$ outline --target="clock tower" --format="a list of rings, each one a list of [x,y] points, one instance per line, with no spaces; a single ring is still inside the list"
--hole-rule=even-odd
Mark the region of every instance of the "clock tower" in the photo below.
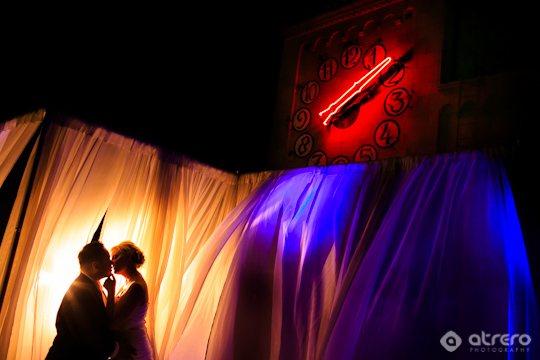
[[[285,30],[285,37],[272,143],[273,159],[269,162],[275,168],[295,168],[311,166],[323,166],[383,159],[435,151],[437,128],[430,129],[425,120],[425,105],[433,102],[438,95],[432,91],[438,84],[442,31],[441,8],[428,1],[400,0],[358,1]]]
[[[533,85],[538,71],[534,61],[522,55],[522,50],[530,46],[537,31],[530,11],[518,6],[498,7],[487,1],[427,0],[358,0],[284,30],[281,69],[278,85],[268,166],[272,169],[286,169],[381,160],[391,158],[429,155],[490,148],[504,148],[536,149],[534,142],[537,107]]]

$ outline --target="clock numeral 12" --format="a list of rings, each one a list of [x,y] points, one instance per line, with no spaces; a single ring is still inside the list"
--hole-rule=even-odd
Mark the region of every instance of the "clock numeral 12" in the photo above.
[[[349,46],[343,51],[343,52],[341,56],[341,65],[346,69],[350,69],[354,67],[360,60],[362,52],[360,46],[354,44]]]

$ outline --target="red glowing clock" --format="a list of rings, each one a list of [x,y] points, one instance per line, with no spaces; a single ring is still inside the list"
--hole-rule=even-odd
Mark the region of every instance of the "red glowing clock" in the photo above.
[[[391,149],[399,143],[401,132],[400,120],[410,106],[411,92],[403,85],[407,75],[405,63],[411,59],[404,56],[410,50],[394,46],[389,52],[380,40],[366,47],[359,43],[344,42],[342,46],[321,47],[303,58],[298,64],[297,101],[292,116],[292,130],[289,154],[309,166],[324,166],[377,160],[381,154],[386,157],[396,153]]]
[[[364,90],[369,88],[374,79],[378,79],[378,75],[389,65],[392,60],[389,56],[375,66],[366,74],[353,84],[333,102],[318,114],[323,120],[323,124],[328,125],[333,116],[340,112],[345,106]],[[370,66],[371,68],[371,61]]]

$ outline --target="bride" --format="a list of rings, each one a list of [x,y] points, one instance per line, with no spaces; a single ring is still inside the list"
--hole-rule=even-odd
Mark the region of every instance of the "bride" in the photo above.
[[[143,277],[137,269],[144,264],[145,258],[141,250],[132,241],[124,241],[111,249],[111,259],[115,274],[122,275],[126,280],[126,284],[121,288],[116,296],[114,296],[115,292],[116,281],[114,277],[110,277],[105,281],[104,286],[108,293],[107,304],[108,313],[111,320],[111,327],[117,334],[121,343],[125,342],[135,350],[135,355],[129,358],[129,360],[153,360],[153,353],[148,336],[145,321],[148,308],[148,292],[147,285]]]

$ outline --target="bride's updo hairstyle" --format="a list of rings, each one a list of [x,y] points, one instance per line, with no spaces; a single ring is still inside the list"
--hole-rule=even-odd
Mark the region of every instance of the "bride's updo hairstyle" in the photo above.
[[[145,257],[143,253],[133,242],[129,241],[124,241],[113,247],[113,248],[117,249],[124,254],[130,256],[134,264],[137,269],[143,265],[145,261]]]

